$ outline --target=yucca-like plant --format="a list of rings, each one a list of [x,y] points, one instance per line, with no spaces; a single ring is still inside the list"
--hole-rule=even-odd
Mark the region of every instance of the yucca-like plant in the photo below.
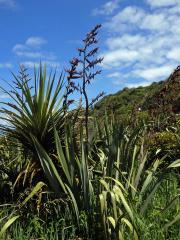
[[[59,78],[56,82],[56,72],[47,75],[45,65],[44,67],[40,64],[39,68],[34,70],[34,75],[31,79],[27,73],[27,70],[21,65],[20,72],[20,77],[13,74],[14,80],[14,84],[10,86],[12,90],[1,89],[4,93],[8,95],[10,102],[2,102],[3,106],[0,111],[1,113],[1,119],[7,123],[5,124],[1,124],[0,128],[2,132],[9,135],[9,136],[19,140],[26,150],[30,150],[34,151],[34,144],[31,136],[35,136],[38,140],[45,148],[50,150],[53,145],[52,135],[53,137],[53,123],[57,128],[57,129],[62,131],[63,125],[62,96],[63,98],[62,90],[63,78],[62,73]]]
[[[158,154],[161,149],[157,149],[153,162],[149,157],[148,149],[145,145],[145,136],[147,136],[146,128],[135,129],[131,134],[128,129],[119,128],[120,132],[115,128],[105,123],[106,125],[104,134],[106,137],[108,144],[105,149],[99,149],[99,167],[101,174],[100,182],[102,186],[99,196],[101,211],[102,221],[104,229],[104,239],[139,239],[141,235],[141,231],[139,227],[139,223],[143,217],[147,217],[147,214],[158,190],[167,177],[172,175],[172,169],[177,169],[180,165],[180,160],[176,160],[166,167],[162,167],[164,161],[167,156],[166,155],[159,159]],[[165,210],[168,206],[168,209],[176,204],[179,198],[179,194],[175,196],[172,196],[172,202],[166,202]],[[174,222],[170,220],[170,224],[176,223],[179,218],[179,214],[174,218]],[[161,212],[160,210],[156,217],[161,217]],[[167,225],[164,221],[164,229],[167,229]],[[152,164],[148,164],[150,160]]]
[[[59,166],[62,172],[59,172],[57,168],[53,162],[53,159],[49,156],[47,152],[35,137],[33,138],[36,149],[42,166],[45,174],[52,188],[60,198],[70,199],[69,206],[72,209],[76,217],[75,220],[78,228],[80,223],[81,213],[85,212],[89,226],[88,229],[93,224],[92,220],[94,216],[94,201],[95,199],[92,182],[92,173],[90,169],[88,161],[88,157],[83,140],[81,139],[80,144],[81,148],[80,152],[76,152],[74,145],[75,145],[74,140],[72,133],[73,126],[69,124],[70,125],[66,125],[66,129],[63,142],[60,138],[59,134],[54,126],[54,137],[56,145],[56,152],[54,155],[57,160]],[[88,236],[94,233],[89,231],[89,233],[87,232]]]

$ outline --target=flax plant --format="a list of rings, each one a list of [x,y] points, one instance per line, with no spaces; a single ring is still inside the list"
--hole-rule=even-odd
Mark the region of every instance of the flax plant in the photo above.
[[[34,151],[34,145],[32,140],[31,135],[35,136],[41,143],[45,147],[49,149],[52,147],[53,125],[54,123],[57,127],[62,129],[63,124],[62,103],[62,90],[63,78],[62,73],[59,78],[56,82],[56,72],[47,75],[46,69],[45,65],[44,67],[40,64],[39,69],[34,69],[34,75],[32,79],[29,76],[26,69],[21,69],[20,73],[20,77],[13,74],[14,80],[15,85],[10,85],[11,90],[9,91],[1,87],[2,91],[7,94],[11,101],[9,102],[0,102],[5,106],[0,109],[1,115],[1,119],[7,123],[5,124],[1,124],[0,129],[4,134],[8,134],[12,137],[19,140],[20,143],[24,146],[26,150],[30,150]]]
[[[71,129],[72,129],[72,125],[67,125],[66,128],[64,141],[61,140],[57,131],[54,127],[54,137],[56,145],[56,153],[55,155],[60,168],[62,169],[61,174],[53,163],[53,159],[51,158],[43,147],[34,136],[34,139],[33,137],[35,146],[45,174],[47,177],[53,189],[59,197],[63,197],[62,193],[65,193],[64,197],[70,199],[71,204],[68,206],[73,210],[76,217],[76,222],[79,227],[80,216],[83,211],[87,214],[87,219],[89,226],[93,224],[92,220],[93,220],[94,201],[95,199],[93,187],[92,182],[92,176],[90,168],[88,162],[88,156],[85,147],[83,139],[82,138],[80,142],[81,148],[79,155],[75,150],[74,145],[74,140]],[[88,236],[92,233],[87,232]]]
[[[141,229],[139,226],[140,219],[148,216],[146,214],[152,204],[158,190],[166,179],[172,174],[174,170],[180,166],[180,160],[175,160],[170,165],[162,166],[167,157],[166,155],[158,159],[158,154],[162,149],[157,149],[153,160],[148,158],[151,156],[145,143],[147,132],[146,126],[138,128],[133,131],[129,131],[129,129],[121,127],[119,128],[106,124],[104,132],[105,136],[106,136],[108,145],[103,149],[99,149],[99,158],[100,166],[99,168],[102,176],[99,180],[102,187],[99,196],[102,221],[104,229],[104,239],[141,239]],[[177,202],[179,198],[178,193],[171,202],[167,202],[165,209],[174,206]],[[177,222],[179,218],[179,214],[178,213],[174,220],[170,221],[169,225],[164,223],[164,229],[172,224]],[[159,210],[157,217],[161,217],[162,213]],[[148,164],[151,160],[152,164]]]

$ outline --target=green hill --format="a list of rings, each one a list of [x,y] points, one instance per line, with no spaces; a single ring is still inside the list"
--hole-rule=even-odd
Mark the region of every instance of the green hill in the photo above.
[[[119,115],[126,115],[132,112],[133,108],[138,110],[145,111],[152,109],[158,110],[164,110],[165,107],[170,109],[176,113],[180,113],[180,70],[178,67],[173,74],[165,81],[155,82],[148,86],[144,87],[141,86],[136,88],[127,88],[127,87],[116,93],[106,96],[102,99],[95,105],[95,109],[100,113],[98,114],[103,114],[105,110],[113,112]]]

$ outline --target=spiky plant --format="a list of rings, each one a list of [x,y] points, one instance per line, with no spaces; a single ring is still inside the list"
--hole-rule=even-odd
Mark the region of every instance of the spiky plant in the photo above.
[[[56,72],[47,75],[45,65],[44,67],[40,64],[39,68],[34,70],[34,75],[31,79],[27,73],[27,69],[23,67],[20,68],[20,77],[13,74],[14,80],[14,84],[10,85],[11,89],[10,91],[3,88],[1,88],[4,93],[6,93],[11,100],[10,102],[1,102],[5,106],[0,109],[1,115],[1,119],[7,123],[0,126],[1,131],[9,136],[19,140],[19,141],[24,147],[26,151],[30,149],[34,152],[35,148],[31,136],[35,136],[46,149],[52,149],[53,123],[59,131],[63,126],[62,95],[63,97],[62,90],[63,76],[61,74],[57,82],[56,79]]]
[[[139,239],[143,231],[144,230],[140,230],[140,222],[145,220],[153,208],[153,203],[157,196],[156,197],[158,191],[164,182],[174,174],[176,169],[180,166],[180,160],[174,159],[171,164],[165,165],[163,164],[167,157],[164,153],[160,159],[157,154],[162,150],[157,148],[152,159],[152,154],[149,154],[149,150],[145,142],[148,135],[146,125],[133,130],[126,128],[112,126],[105,123],[104,131],[105,139],[107,139],[107,143],[105,147],[99,148],[99,173],[102,176],[99,180],[102,186],[99,196],[100,201],[102,221],[104,229],[104,239]],[[178,203],[179,195],[177,190],[176,195],[170,197],[171,201],[167,200],[163,207],[162,205],[160,211],[156,210],[156,217],[162,220],[162,212],[176,205],[178,209]],[[174,218],[174,221],[169,221],[169,225],[162,221],[162,228],[165,232],[167,228],[178,221],[180,216],[176,210]]]

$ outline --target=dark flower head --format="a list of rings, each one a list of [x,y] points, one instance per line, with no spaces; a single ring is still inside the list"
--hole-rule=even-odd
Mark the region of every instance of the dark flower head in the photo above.
[[[77,66],[79,62],[78,58],[73,58],[70,62],[72,65]]]

